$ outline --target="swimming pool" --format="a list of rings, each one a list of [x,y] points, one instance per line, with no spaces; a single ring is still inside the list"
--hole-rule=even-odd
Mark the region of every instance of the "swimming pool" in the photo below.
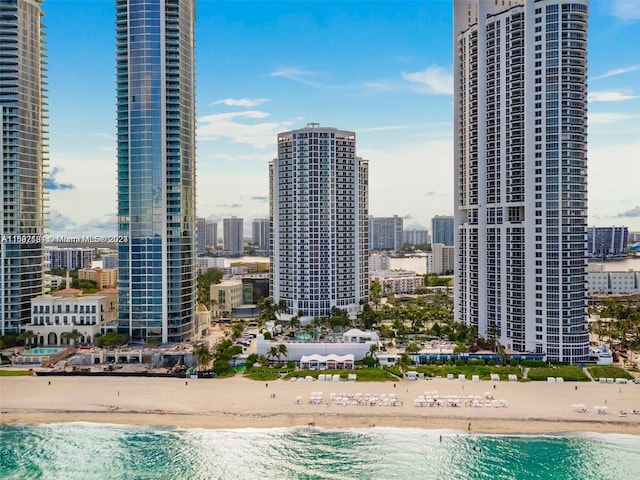
[[[34,348],[27,350],[26,350],[21,354],[26,355],[52,355],[60,352],[64,350],[64,348],[41,347],[36,347],[38,348]]]

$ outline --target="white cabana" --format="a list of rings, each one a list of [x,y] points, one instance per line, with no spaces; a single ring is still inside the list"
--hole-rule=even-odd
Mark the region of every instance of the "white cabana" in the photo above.
[[[339,355],[333,354],[325,355],[314,354],[310,355],[303,355],[300,361],[300,369],[323,370],[345,369],[353,370],[355,359],[353,354]]]

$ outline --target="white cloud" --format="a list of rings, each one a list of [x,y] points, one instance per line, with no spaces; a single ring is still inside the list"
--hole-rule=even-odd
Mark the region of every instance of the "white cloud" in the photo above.
[[[75,223],[72,218],[68,216],[63,214],[57,210],[51,209],[45,217],[45,221],[49,227],[49,231],[53,236],[57,233],[64,232],[71,228],[75,227]]]
[[[425,137],[418,141],[401,146],[395,145],[387,145],[382,141],[374,148],[358,147],[358,155],[369,160],[369,214],[376,216],[405,215],[408,211],[416,222],[426,223],[433,215],[447,213],[452,214],[453,206],[453,168],[450,163],[453,156],[453,144],[449,134],[436,139],[429,139]],[[408,175],[407,172],[438,172],[428,175]],[[436,196],[430,193],[437,192]]]
[[[590,92],[588,95],[588,102],[600,102],[623,101],[635,99],[639,96],[626,94],[622,92],[616,91],[603,91],[599,92]]]
[[[640,2],[637,0],[615,0],[613,3],[613,15],[627,21],[640,20]]]
[[[283,78],[301,83],[310,86],[317,88],[323,87],[324,85],[309,78],[318,76],[318,72],[315,72],[301,69],[294,67],[288,67],[279,69],[273,72],[268,76],[272,77],[276,77]]]
[[[624,223],[631,230],[640,229],[640,217],[631,216],[628,212],[633,213],[633,208],[638,205],[639,200],[637,184],[640,177],[640,162],[637,161],[640,150],[640,143],[629,136],[625,143],[605,141],[590,142],[588,153],[588,211],[590,223],[599,225],[614,224],[620,224],[621,212],[626,212]],[[614,163],[616,168],[611,168]]]
[[[270,99],[262,98],[253,99],[249,98],[241,98],[237,99],[231,98],[227,98],[225,99],[216,101],[211,103],[210,106],[221,104],[229,106],[252,107],[258,106],[264,103],[271,101]]]
[[[617,112],[588,112],[588,122],[589,126],[610,124],[620,122],[631,120],[638,118],[640,118],[640,115],[636,114],[632,114]]]
[[[453,94],[453,78],[451,73],[446,72],[443,68],[436,66],[428,66],[425,70],[411,73],[402,73],[402,77],[413,84],[415,89],[423,93],[444,94]]]
[[[396,82],[378,81],[371,81],[365,82],[362,86],[362,88],[373,92],[378,92],[383,93],[395,91],[403,86]]]
[[[244,123],[241,121],[261,119],[271,116],[267,112],[252,110],[253,111],[234,112],[215,114],[204,116],[199,119],[199,126],[197,130],[198,140],[203,141],[213,140],[221,138],[227,138],[236,143],[247,144],[251,145],[256,148],[274,147],[277,133],[286,129],[292,124],[289,122],[280,122]]]
[[[603,74],[598,76],[590,77],[590,80],[597,80],[610,77],[619,75],[632,72],[640,69],[640,65],[636,64],[638,65],[634,65],[627,67],[619,68],[611,70]]]

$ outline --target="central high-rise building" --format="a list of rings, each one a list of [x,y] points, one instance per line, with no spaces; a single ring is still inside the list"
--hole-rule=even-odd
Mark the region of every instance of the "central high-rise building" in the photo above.
[[[403,243],[403,218],[395,215],[392,217],[369,217],[369,248],[372,250],[392,250],[397,251],[402,249]]]
[[[257,218],[252,221],[252,243],[258,247],[262,251],[268,252],[270,245],[270,234],[271,226],[269,218]]]
[[[448,246],[454,246],[454,216],[439,216],[439,215],[432,218],[432,243],[439,243]]]
[[[347,311],[354,318],[362,300],[368,301],[368,162],[356,156],[356,136],[354,132],[338,130],[312,123],[305,128],[278,134],[278,157],[270,163],[270,211],[272,227],[271,266],[271,293],[274,303],[285,301],[290,314],[295,315],[302,311],[305,318],[329,317],[333,306]]]
[[[31,322],[31,299],[43,293],[43,218],[44,204],[43,181],[47,149],[46,120],[47,116],[45,72],[45,51],[42,0],[13,0],[0,2],[0,183],[0,335],[19,332],[21,325]]]
[[[162,343],[184,341],[192,336],[194,327],[196,275],[195,158],[195,87],[194,42],[195,0],[117,0],[116,7],[118,195],[119,235],[128,241],[119,245],[119,319],[121,331],[128,333],[134,342],[154,340]]]
[[[223,248],[224,250],[233,254],[242,254],[244,251],[244,220],[234,216],[230,218],[223,218]]]
[[[588,359],[586,263],[587,215],[586,137],[587,133],[587,0],[459,0],[454,3],[454,105],[455,253],[455,319],[478,327],[479,336],[495,339],[508,349],[546,354],[553,361],[579,362]]]

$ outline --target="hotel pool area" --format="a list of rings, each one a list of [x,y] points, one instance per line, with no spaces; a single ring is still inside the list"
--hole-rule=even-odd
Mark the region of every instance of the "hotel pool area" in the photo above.
[[[12,365],[22,365],[39,366],[49,361],[53,358],[57,358],[58,354],[64,352],[68,348],[60,347],[36,347],[24,351],[12,358]]]
[[[21,355],[53,355],[58,353],[64,350],[64,348],[41,347],[33,348],[25,351]]]

